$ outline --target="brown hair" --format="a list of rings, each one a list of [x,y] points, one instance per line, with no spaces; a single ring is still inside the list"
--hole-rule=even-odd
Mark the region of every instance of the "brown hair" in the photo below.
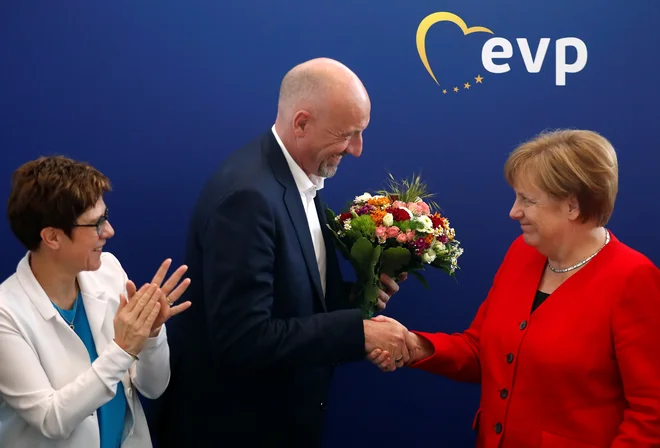
[[[537,186],[552,197],[563,199],[573,196],[577,198],[580,208],[580,216],[583,222],[594,220],[600,227],[608,223],[612,213],[618,189],[618,163],[616,153],[610,142],[596,132],[585,130],[558,130],[543,133],[517,147],[510,155],[504,167],[505,178],[512,187],[521,179],[521,175],[531,176]]]
[[[104,192],[112,190],[109,179],[90,165],[61,156],[42,157],[24,164],[13,173],[11,180],[11,190],[7,207],[7,213],[11,229],[20,242],[30,251],[36,251],[39,247],[41,240],[40,232],[48,226],[63,230],[69,236],[78,217],[98,202]]]

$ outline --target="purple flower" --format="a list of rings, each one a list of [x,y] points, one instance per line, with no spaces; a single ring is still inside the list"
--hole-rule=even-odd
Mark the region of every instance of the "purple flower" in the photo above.
[[[358,216],[369,214],[375,207],[369,204],[366,204],[356,209],[355,211]]]
[[[424,250],[428,248],[428,245],[423,238],[418,238],[418,239],[410,243],[414,249],[417,254],[421,254]]]
[[[449,240],[448,236],[444,235],[441,235],[439,239],[441,243],[446,244]]]

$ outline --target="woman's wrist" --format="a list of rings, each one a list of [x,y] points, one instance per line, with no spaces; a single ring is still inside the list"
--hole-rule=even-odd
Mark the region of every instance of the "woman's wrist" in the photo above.
[[[138,356],[125,348],[115,339],[113,339],[114,343],[124,352],[136,360],[139,360]]]
[[[154,338],[158,336],[159,335],[162,328],[162,324],[159,326],[150,333],[149,338]]]
[[[412,340],[413,350],[411,362],[418,362],[427,358],[433,355],[435,351],[432,343],[425,338],[415,333],[410,332],[410,337]]]

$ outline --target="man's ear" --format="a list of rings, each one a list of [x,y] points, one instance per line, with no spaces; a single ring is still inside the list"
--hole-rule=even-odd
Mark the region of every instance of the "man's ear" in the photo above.
[[[59,229],[52,227],[47,227],[41,230],[40,235],[42,240],[42,244],[48,247],[53,250],[58,250],[61,244],[64,237],[64,233]]]
[[[308,130],[308,126],[311,118],[311,114],[304,110],[300,110],[294,115],[293,122],[294,134],[299,138],[303,138],[306,134]]]

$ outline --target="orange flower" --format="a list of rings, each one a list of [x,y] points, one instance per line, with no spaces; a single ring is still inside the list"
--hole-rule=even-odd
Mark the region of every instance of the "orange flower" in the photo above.
[[[432,243],[434,239],[434,235],[430,234],[428,234],[424,239],[424,240],[427,244],[431,244]]]
[[[379,207],[387,205],[390,205],[390,200],[386,197],[380,197],[378,198],[372,198],[368,200],[368,204],[372,205],[373,206]]]
[[[382,224],[382,220],[386,213],[385,211],[380,210],[376,210],[370,213],[371,218],[377,226],[381,226]]]

